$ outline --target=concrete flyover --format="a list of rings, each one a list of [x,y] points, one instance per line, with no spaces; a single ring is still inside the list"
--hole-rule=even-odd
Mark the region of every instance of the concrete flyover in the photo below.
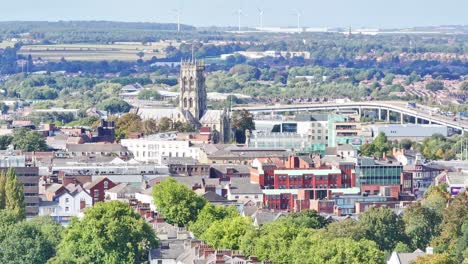
[[[367,101],[365,102],[347,102],[337,103],[333,102],[319,103],[289,104],[263,105],[257,105],[241,106],[233,108],[233,110],[240,110],[245,109],[252,113],[270,113],[291,111],[295,112],[300,111],[315,111],[338,110],[356,110],[362,113],[362,110],[369,109],[377,110],[380,119],[382,116],[382,111],[387,111],[387,120],[389,120],[389,112],[395,112],[400,114],[400,120],[403,124],[403,116],[406,115],[414,118],[417,125],[418,120],[425,120],[431,124],[439,124],[464,132],[468,132],[468,121],[460,120],[453,120],[452,118],[436,113],[431,114],[418,106],[417,108],[411,108],[406,106],[406,102],[396,101]]]

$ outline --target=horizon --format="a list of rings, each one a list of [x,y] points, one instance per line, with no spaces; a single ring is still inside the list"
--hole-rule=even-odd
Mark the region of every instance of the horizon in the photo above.
[[[260,9],[264,11],[263,15],[264,27],[297,27],[297,14],[300,13],[300,27],[323,28],[347,27],[360,28],[404,28],[455,25],[468,25],[468,19],[464,13],[468,8],[468,1],[448,0],[443,2],[436,0],[414,0],[410,1],[400,0],[395,0],[391,3],[377,3],[371,0],[357,0],[352,2],[341,0],[317,1],[297,0],[289,1],[287,7],[281,0],[272,0],[268,1],[258,0],[249,1],[245,0],[232,1],[221,3],[217,0],[203,0],[195,2],[190,2],[181,0],[173,2],[145,0],[135,0],[131,2],[124,0],[101,0],[97,2],[92,0],[83,0],[79,2],[63,3],[66,1],[48,0],[39,1],[25,0],[19,0],[14,3],[4,3],[0,12],[0,21],[104,21],[129,22],[177,23],[177,13],[180,13],[180,23],[197,27],[238,27],[238,10],[242,10],[241,21],[241,26],[251,28],[258,27],[260,23]]]
[[[176,25],[178,22],[170,21],[143,21],[109,20],[97,19],[83,20],[79,19],[69,20],[1,20],[0,18],[0,23],[16,23],[14,22],[24,23],[45,22],[49,23],[70,22],[100,22],[123,23],[137,23],[160,24],[167,24]],[[417,26],[397,27],[378,27],[362,26],[352,27],[352,29],[383,29],[387,30],[392,29],[409,29],[420,28],[443,27],[468,27],[468,24],[436,24],[432,25],[421,25]],[[216,28],[237,28],[239,25],[211,25],[203,26],[186,23],[181,22],[181,25],[190,26],[197,28],[209,28],[213,27]],[[300,28],[338,28],[342,29],[351,27],[346,25],[338,26],[327,26],[323,25],[313,26],[304,25]],[[295,28],[298,26],[290,25],[284,25],[272,26],[264,25],[264,28]],[[258,28],[258,26],[252,26],[246,25],[241,28]]]

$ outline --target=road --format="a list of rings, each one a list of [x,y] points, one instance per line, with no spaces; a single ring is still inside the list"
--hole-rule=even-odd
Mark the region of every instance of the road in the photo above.
[[[259,105],[241,106],[233,108],[233,110],[240,110],[244,109],[254,113],[266,113],[292,111],[314,111],[335,110],[356,109],[360,111],[364,109],[376,109],[380,111],[388,111],[395,112],[422,120],[426,120],[431,123],[443,125],[452,128],[462,131],[468,132],[468,121],[464,120],[460,121],[454,121],[453,118],[439,114],[430,114],[420,108],[410,108],[406,106],[406,102],[398,101],[367,101],[365,102],[348,102],[338,103],[334,102],[318,103],[293,104]]]

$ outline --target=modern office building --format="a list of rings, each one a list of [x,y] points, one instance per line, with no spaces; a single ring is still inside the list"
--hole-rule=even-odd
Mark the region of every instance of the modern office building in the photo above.
[[[26,217],[30,218],[38,215],[39,211],[39,198],[38,194],[39,190],[39,171],[37,167],[29,167],[27,163],[24,155],[20,155],[16,156],[11,154],[3,153],[0,157],[0,173],[6,173],[10,168],[15,170],[18,180],[22,182],[24,187],[24,200],[26,212]]]
[[[361,191],[371,194],[378,194],[382,191],[380,187],[393,187],[390,191],[394,194],[389,196],[398,196],[399,191],[412,191],[412,174],[403,174],[403,166],[399,163],[394,163],[386,161],[379,161],[369,158],[358,158],[355,170],[357,186],[361,187]]]

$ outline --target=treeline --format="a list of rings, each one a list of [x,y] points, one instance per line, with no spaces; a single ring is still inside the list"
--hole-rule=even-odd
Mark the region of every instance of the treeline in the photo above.
[[[348,219],[340,222],[330,222],[315,212],[306,210],[280,217],[273,221],[255,228],[250,217],[242,217],[234,207],[213,206],[204,199],[170,177],[153,187],[153,197],[158,210],[169,223],[187,227],[197,237],[217,249],[228,249],[239,250],[247,256],[256,256],[261,260],[268,260],[274,263],[301,263],[306,259],[311,263],[383,263],[392,251],[403,252],[412,252],[418,248],[424,250],[426,246],[433,246],[436,253],[417,260],[416,263],[437,263],[438,258],[445,259],[447,264],[461,263],[468,258],[468,251],[466,247],[468,243],[468,213],[466,209],[468,197],[464,192],[451,200],[445,184],[430,188],[421,202],[417,202],[409,206],[403,212],[401,217],[388,208],[371,208],[359,216],[359,220]]]
[[[109,43],[121,41],[149,42],[158,41],[162,39],[171,38],[175,33],[167,33],[177,31],[177,24],[171,23],[156,23],[134,22],[93,21],[61,21],[55,22],[33,21],[16,22],[0,22],[0,38],[21,38],[26,33],[30,33],[31,38],[42,40],[44,44],[51,43],[81,43],[85,42],[98,43]],[[181,24],[181,30],[187,34],[197,29],[192,26]]]
[[[389,141],[386,135],[382,132],[370,143],[364,144],[360,149],[361,155],[369,157],[380,158],[384,156],[392,156],[392,150],[395,148],[408,150],[412,149],[421,153],[427,160],[451,160],[456,158],[458,153],[460,152],[467,137],[456,135],[450,137],[446,137],[440,134],[435,134],[430,137],[426,138],[421,142],[418,142],[407,139],[403,139],[399,141]]]

